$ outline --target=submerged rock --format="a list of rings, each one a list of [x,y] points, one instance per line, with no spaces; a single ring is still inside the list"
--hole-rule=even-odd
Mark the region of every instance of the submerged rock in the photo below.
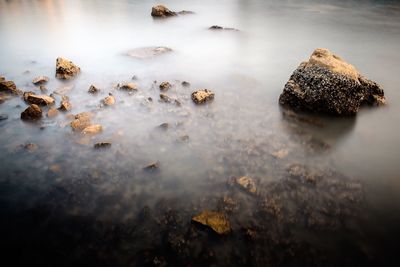
[[[84,134],[96,134],[101,132],[103,128],[102,125],[98,124],[94,124],[96,125],[90,125],[84,128],[82,132]]]
[[[245,190],[249,192],[250,193],[255,194],[257,190],[256,184],[254,180],[250,177],[246,176],[243,176],[235,179],[235,183]]]
[[[189,87],[190,85],[190,83],[186,81],[184,81],[180,84],[184,87]]]
[[[136,48],[131,50],[127,52],[127,55],[134,58],[143,59],[150,58],[174,51],[170,48],[160,46],[162,47],[146,47]]]
[[[59,112],[56,108],[53,107],[49,109],[47,113],[47,117],[51,118],[57,116]]]
[[[172,101],[172,99],[167,95],[162,93],[158,96],[160,96],[160,101],[167,103],[173,102]]]
[[[203,90],[199,90],[192,93],[191,97],[193,101],[197,104],[200,104],[205,103],[214,99],[214,94],[211,90],[205,89]]]
[[[81,131],[87,127],[91,124],[91,120],[92,114],[88,112],[83,112],[76,115],[75,114],[75,119],[70,123],[71,127],[74,131]]]
[[[328,49],[316,49],[311,56],[309,61],[301,63],[299,67],[294,72],[286,84],[279,100],[280,105],[288,106],[294,109],[338,115],[355,115],[362,104],[379,105],[384,105],[386,101],[384,96],[384,92],[378,84],[365,78],[358,72],[356,68],[339,57],[333,54]]]
[[[24,120],[37,120],[41,118],[42,116],[42,112],[41,108],[37,105],[35,104],[31,104],[26,110],[21,113],[21,119]]]
[[[164,17],[175,16],[178,14],[175,12],[170,10],[166,7],[163,5],[157,5],[152,7],[151,16],[156,17]]]
[[[59,110],[66,111],[70,111],[72,109],[72,105],[69,101],[68,97],[64,96],[63,95],[62,100],[60,104]]]
[[[88,90],[88,93],[92,94],[96,94],[101,91],[100,90],[98,87],[97,87],[93,85],[92,84]]]
[[[95,144],[94,147],[96,149],[101,149],[110,148],[112,144],[109,142],[99,142]]]
[[[26,101],[31,104],[42,105],[44,106],[49,105],[53,105],[55,102],[54,98],[51,97],[46,95],[36,95],[31,93],[33,92],[25,92],[24,95],[24,99],[26,96]]]
[[[33,84],[38,85],[44,84],[48,82],[49,80],[49,78],[45,76],[39,76],[35,78],[32,82]]]
[[[8,119],[8,115],[6,114],[0,114],[0,121],[3,120],[7,120]]]
[[[159,169],[159,162],[157,161],[158,162],[153,162],[144,167],[143,170],[148,171],[154,171]]]
[[[80,73],[80,68],[71,61],[68,60],[60,57],[56,59],[56,77],[60,79],[70,79]]]
[[[162,82],[159,86],[160,90],[165,91],[171,88],[173,86],[168,82]]]
[[[195,222],[199,223],[205,226],[209,227],[217,233],[220,234],[225,234],[230,232],[231,230],[230,222],[229,221],[225,214],[219,212],[211,211],[203,211],[203,212],[196,216],[192,218],[192,221]]]
[[[5,92],[10,94],[14,94],[17,95],[19,93],[17,88],[14,82],[12,81],[6,81],[5,79],[0,81],[0,91]]]
[[[111,106],[115,104],[116,101],[114,96],[110,93],[109,92],[109,96],[105,97],[102,101],[103,104],[107,106]]]

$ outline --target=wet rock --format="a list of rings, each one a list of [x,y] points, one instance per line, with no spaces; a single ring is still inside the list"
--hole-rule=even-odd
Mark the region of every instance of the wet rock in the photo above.
[[[211,211],[204,211],[198,215],[193,217],[192,220],[194,222],[199,223],[210,228],[216,232],[218,234],[226,234],[230,232],[231,230],[230,222],[229,221],[225,214],[219,212]]]
[[[191,97],[193,101],[197,104],[200,104],[208,102],[214,99],[214,94],[211,90],[205,89],[203,90],[199,90],[192,93]]]
[[[95,144],[94,147],[96,149],[102,149],[111,148],[111,145],[113,145],[109,142],[99,142]]]
[[[133,75],[131,79],[133,80],[137,80],[138,79],[137,75]]]
[[[39,76],[35,78],[32,82],[33,84],[38,85],[44,84],[48,82],[49,80],[49,78],[45,76]]]
[[[170,48],[166,47],[142,47],[140,48],[136,48],[131,50],[127,52],[127,55],[134,58],[143,59],[150,58],[164,54],[174,51]]]
[[[49,105],[53,105],[55,102],[54,98],[51,97],[46,95],[39,95],[31,94],[31,92],[27,92],[26,97],[26,101],[31,104],[42,105],[44,106]],[[24,97],[25,99],[25,96]]]
[[[88,90],[88,93],[92,94],[96,94],[100,92],[100,89],[97,87],[93,85],[92,84]]]
[[[4,76],[0,76],[0,82],[3,81],[5,81],[5,77]]]
[[[186,81],[184,81],[180,84],[184,87],[189,87],[190,85],[190,83]]]
[[[160,90],[165,91],[171,88],[173,86],[168,82],[162,82],[159,86]]]
[[[167,103],[171,103],[172,101],[172,99],[167,95],[162,93],[158,96],[160,96],[160,101]]]
[[[31,95],[35,95],[35,92],[29,91],[25,91],[27,92],[23,92],[23,97],[24,101],[28,101],[28,97]]]
[[[157,161],[158,162],[153,162],[147,165],[143,168],[143,170],[148,171],[155,171],[159,169],[159,162]]]
[[[355,115],[362,104],[377,105],[384,105],[386,101],[384,96],[384,92],[378,84],[365,78],[358,72],[356,68],[343,60],[326,49],[316,49],[311,56],[309,61],[301,63],[299,67],[294,72],[286,84],[282,93],[279,99],[280,104],[294,109],[342,116],[345,115]]]
[[[8,118],[8,115],[6,114],[0,114],[0,121],[5,120],[9,119]]]
[[[60,79],[70,79],[80,73],[80,68],[71,61],[70,61],[66,59],[58,57],[56,61],[56,77]]]
[[[65,96],[64,97],[63,95],[62,100],[60,104],[59,110],[64,111],[70,111],[72,108],[72,104],[69,102],[69,98]]]
[[[9,81],[3,80],[4,81],[0,81],[0,91],[15,95],[19,94],[18,89],[16,87],[15,83],[13,81]]]
[[[47,117],[52,118],[58,115],[59,111],[55,108],[53,107],[49,109],[47,113]]]
[[[0,104],[4,103],[8,98],[6,96],[0,95]]]
[[[60,165],[56,164],[52,164],[49,168],[50,171],[54,173],[60,173],[62,169]]]
[[[103,104],[107,106],[111,106],[115,104],[116,101],[114,96],[110,93],[109,92],[109,96],[105,97],[102,101]]]
[[[72,129],[75,131],[81,131],[87,127],[91,124],[91,120],[92,114],[88,112],[84,112],[77,114],[74,119],[70,124]]]
[[[166,7],[163,5],[157,5],[152,7],[151,16],[156,17],[165,17],[176,16],[177,14],[177,13],[170,10]]]
[[[221,30],[234,31],[238,31],[237,29],[228,27],[223,27],[218,25],[214,25],[210,27],[209,26],[209,30]]]
[[[136,91],[138,90],[138,86],[135,83],[129,82],[127,83],[118,84],[118,89],[122,90],[131,91]]]
[[[97,134],[101,132],[103,128],[102,125],[98,124],[94,124],[96,125],[90,125],[84,128],[82,132],[84,134]]]
[[[42,116],[42,112],[41,108],[37,105],[35,104],[31,104],[26,110],[21,113],[21,119],[24,120],[37,120],[41,118]]]
[[[254,180],[250,177],[246,176],[242,176],[242,177],[237,178],[234,180],[237,185],[239,186],[243,189],[250,193],[255,194],[257,190],[256,184]]]

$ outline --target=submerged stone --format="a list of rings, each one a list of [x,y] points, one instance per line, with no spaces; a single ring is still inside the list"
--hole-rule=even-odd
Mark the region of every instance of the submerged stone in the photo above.
[[[138,89],[138,88],[137,84],[130,82],[126,83],[118,84],[118,89],[122,90],[131,91],[137,91]]]
[[[40,85],[48,82],[49,80],[50,79],[46,76],[39,76],[35,78],[32,82],[32,83],[36,85]]]
[[[280,105],[288,106],[296,110],[301,110],[338,115],[355,115],[362,104],[379,105],[384,105],[386,102],[383,89],[376,83],[367,79],[360,74],[354,66],[346,62],[326,49],[316,49],[311,56],[309,61],[301,63],[299,67],[294,72],[286,84],[279,100]]]
[[[250,193],[255,194],[257,190],[255,181],[250,177],[246,176],[243,176],[235,179],[236,184],[240,186],[242,188]]]
[[[101,149],[110,148],[112,144],[109,142],[99,142],[95,144],[94,147],[96,149]]]
[[[70,79],[80,73],[80,68],[71,61],[68,60],[60,57],[56,59],[56,77],[60,79]]]
[[[159,86],[160,90],[165,91],[171,88],[173,86],[168,82],[162,82]]]
[[[111,106],[115,104],[116,101],[114,96],[110,93],[109,96],[105,97],[102,101],[103,104],[107,106]]]
[[[96,125],[90,125],[84,128],[82,132],[84,134],[96,134],[101,132],[103,128],[102,125],[98,124],[94,124]]]
[[[70,111],[72,109],[72,105],[69,101],[68,97],[63,96],[62,100],[60,104],[59,110],[64,111]]]
[[[97,87],[93,85],[92,84],[88,90],[88,93],[92,94],[96,94],[96,93],[100,92],[100,89]]]
[[[143,168],[146,171],[154,171],[159,169],[159,162],[157,161],[158,162],[153,162],[149,164]]]
[[[51,118],[57,116],[59,112],[56,108],[53,107],[49,109],[47,113],[47,117]]]
[[[230,222],[229,221],[225,214],[219,212],[211,211],[203,211],[203,212],[196,216],[192,218],[192,221],[195,222],[199,223],[210,228],[216,232],[218,234],[226,234],[230,232],[231,230]]]

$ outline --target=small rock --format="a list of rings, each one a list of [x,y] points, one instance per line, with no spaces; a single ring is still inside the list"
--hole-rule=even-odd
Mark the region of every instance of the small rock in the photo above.
[[[42,92],[46,92],[47,90],[47,89],[44,85],[40,85],[39,88],[41,91]]]
[[[64,96],[63,95],[62,100],[60,104],[59,110],[64,111],[70,111],[72,109],[72,105],[69,101],[68,97]]]
[[[203,211],[202,213],[192,218],[192,221],[195,222],[199,223],[205,226],[209,227],[217,233],[220,234],[226,234],[230,232],[231,228],[230,223],[225,214],[219,212],[211,211]]]
[[[189,135],[183,135],[179,137],[179,140],[183,142],[189,141]]]
[[[271,153],[272,156],[278,159],[282,159],[286,157],[289,153],[288,149],[280,149],[282,150],[275,151]]]
[[[116,101],[114,96],[110,93],[109,96],[105,97],[102,101],[103,104],[107,106],[111,106],[115,104]]]
[[[14,82],[13,81],[9,81],[3,80],[4,81],[0,81],[0,91],[7,92],[5,93],[13,94],[17,95],[19,93]]]
[[[101,132],[103,128],[102,129],[102,125],[98,124],[94,125],[91,125],[84,128],[82,132],[84,134],[96,134]]]
[[[88,112],[83,112],[76,115],[74,120],[70,123],[71,127],[74,131],[81,131],[87,127],[91,124],[91,120],[92,114]]]
[[[224,27],[216,25],[212,25],[214,26],[209,27],[209,30],[220,30],[235,31],[240,31],[236,29],[235,28],[225,27]]]
[[[100,89],[93,85],[92,84],[88,90],[88,93],[92,94],[96,94],[101,91],[100,90]]]
[[[126,83],[123,83],[118,85],[118,89],[123,90],[132,91],[136,91],[138,90],[138,86],[134,83],[130,82]]]
[[[31,94],[31,92],[26,92],[26,101],[31,104],[41,105],[45,106],[46,105],[53,105],[55,102],[54,98],[51,97],[46,95],[39,95]],[[24,97],[25,99],[25,94]]]
[[[169,123],[163,123],[158,126],[158,127],[162,129],[167,130],[169,127],[170,126]]]
[[[49,78],[45,76],[40,76],[36,77],[33,81],[32,80],[33,84],[38,85],[44,84],[48,82],[49,80]]]
[[[27,144],[23,145],[23,148],[29,151],[29,152],[33,152],[37,150],[38,149],[38,145],[33,143],[25,143]]]
[[[54,164],[50,166],[49,169],[51,172],[56,173],[60,173],[61,171],[61,166],[57,164]]]
[[[189,87],[190,85],[190,83],[186,81],[184,81],[180,84],[184,87]]]
[[[59,112],[56,108],[53,107],[49,109],[47,113],[47,117],[51,118],[57,116]]]
[[[200,104],[205,103],[214,99],[214,94],[211,90],[205,89],[203,90],[199,90],[192,93],[191,97],[193,101],[197,104]]]
[[[41,118],[42,116],[42,112],[41,108],[37,105],[35,104],[31,104],[26,110],[21,113],[21,119],[24,120],[37,120]]]
[[[159,169],[159,162],[157,161],[158,162],[153,162],[144,167],[143,170],[148,171],[154,171]]]
[[[3,81],[5,81],[5,77],[4,76],[0,76],[0,82]]]
[[[163,5],[155,5],[157,6],[153,6],[152,9],[151,16],[156,17],[166,17],[178,15],[174,12],[170,10],[166,7]]]
[[[195,14],[195,12],[191,11],[183,10],[181,11],[180,11],[176,14],[182,15]]]
[[[131,79],[133,80],[137,80],[139,78],[135,75],[133,75]]]
[[[251,178],[247,176],[243,176],[235,179],[236,184],[237,184],[244,189],[249,192],[253,194],[256,193],[256,185],[255,181]]]
[[[73,62],[63,58],[58,57],[56,61],[56,77],[60,79],[70,79],[80,73],[80,68],[73,63]]]
[[[109,142],[99,142],[95,144],[94,147],[96,149],[101,149],[110,148],[112,144]]]
[[[168,95],[162,93],[158,96],[160,96],[160,100],[163,102],[169,103],[173,101],[172,100]]]
[[[7,120],[8,119],[8,115],[6,114],[0,114],[0,121],[3,120]]]
[[[160,90],[165,91],[171,88],[173,86],[168,82],[162,82],[159,86]]]
[[[4,103],[8,98],[6,96],[2,95],[0,95],[0,104]]]

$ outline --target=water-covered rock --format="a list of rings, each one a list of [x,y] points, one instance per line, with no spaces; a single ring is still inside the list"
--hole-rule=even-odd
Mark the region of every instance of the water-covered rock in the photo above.
[[[57,116],[59,112],[55,107],[53,107],[49,109],[47,113],[47,117],[51,118]]]
[[[71,61],[68,60],[60,57],[56,59],[56,77],[60,79],[70,79],[80,73],[80,68]]]
[[[212,100],[214,99],[214,95],[215,95],[211,90],[205,89],[203,90],[199,90],[192,93],[191,97],[193,101],[197,104],[201,104]]]
[[[48,82],[49,80],[49,78],[45,76],[39,76],[35,78],[32,82],[33,84],[38,85],[44,84]]]
[[[92,114],[89,112],[84,112],[77,114],[74,119],[70,124],[71,128],[75,131],[81,131],[87,127],[91,124],[91,120]]]
[[[122,90],[131,91],[137,91],[138,89],[138,88],[137,84],[130,82],[126,83],[124,83],[118,84],[118,89]]]
[[[356,114],[362,104],[379,105],[385,105],[384,90],[376,83],[367,79],[360,74],[354,66],[346,62],[326,49],[316,49],[311,56],[309,61],[301,63],[299,67],[294,72],[286,84],[279,100],[280,105],[288,106],[296,110],[303,110],[338,115],[352,115]]]
[[[209,30],[220,30],[235,31],[239,31],[239,30],[234,28],[228,27],[223,27],[218,25],[214,25],[210,27],[209,26]]]
[[[37,120],[41,118],[42,116],[42,112],[41,108],[37,105],[35,104],[31,104],[28,108],[21,113],[21,119],[24,120]]]
[[[247,176],[244,176],[234,179],[234,182],[240,187],[246,191],[250,193],[255,194],[257,190],[256,183],[253,178]]]
[[[231,226],[229,221],[225,214],[220,212],[212,211],[204,211],[198,215],[193,217],[192,220],[194,222],[199,223],[210,228],[219,234],[226,234],[230,232],[231,230]]]
[[[127,52],[127,55],[134,58],[141,59],[153,58],[153,57],[168,53],[173,51],[171,48],[159,46],[154,46],[156,47],[142,47],[133,49]]]
[[[99,142],[95,144],[94,147],[96,149],[102,149],[111,148],[111,145],[113,145],[109,142]]]
[[[63,95],[62,100],[60,104],[59,110],[64,111],[70,111],[72,108],[72,104],[70,102],[68,97],[64,96]]]

